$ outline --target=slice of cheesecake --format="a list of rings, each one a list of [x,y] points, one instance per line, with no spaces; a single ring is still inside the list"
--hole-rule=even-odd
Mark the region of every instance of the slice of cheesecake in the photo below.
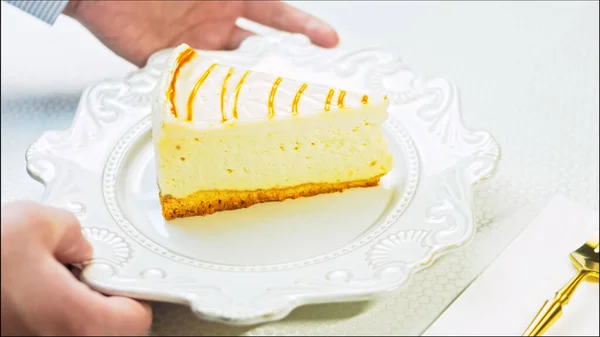
[[[158,183],[163,216],[168,220],[243,208],[259,203],[342,191],[349,188],[375,186],[392,167],[392,159],[381,127],[387,116],[388,99],[384,96],[372,96],[314,84],[300,82],[274,75],[218,64],[184,44],[176,48],[167,59],[166,66],[156,90],[156,103],[153,109],[153,131]]]

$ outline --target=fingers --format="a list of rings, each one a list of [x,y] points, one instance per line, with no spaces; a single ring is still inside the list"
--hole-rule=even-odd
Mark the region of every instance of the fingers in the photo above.
[[[335,47],[339,41],[338,35],[334,29],[319,19],[288,4],[278,1],[252,1],[247,3],[247,8],[245,13],[245,17],[258,23],[291,33],[300,33],[305,35],[315,44],[322,47]]]
[[[72,263],[83,262],[92,258],[92,247],[82,233],[80,224],[76,217],[68,211],[28,201],[22,201],[7,206],[3,211],[3,224],[6,220],[12,231],[20,232],[18,236],[23,240],[29,240],[38,239],[36,241],[46,248],[62,263]]]
[[[82,283],[78,283],[76,288],[77,292],[73,297],[77,300],[85,302],[85,304],[90,310],[86,311],[86,315],[93,315],[99,319],[90,319],[92,327],[91,333],[95,335],[148,335],[152,321],[152,310],[149,304],[128,298],[116,296],[105,296],[94,291]],[[80,271],[75,267],[72,272],[75,279],[80,280]]]
[[[54,254],[57,260],[62,263],[75,263],[84,262],[92,258],[93,251],[91,245],[84,236],[79,222],[73,214],[67,211],[59,209],[51,209],[50,212],[52,216],[51,218],[55,223],[56,228],[58,228],[57,241],[50,242],[51,250],[53,245]]]
[[[90,309],[85,312],[84,320],[90,320],[90,333],[94,335],[148,335],[152,321],[152,310],[149,305],[129,298],[114,296],[104,296],[79,283],[81,290],[74,298],[85,303],[86,307]]]
[[[55,260],[50,258],[37,261],[26,270],[22,270],[12,273],[13,278],[18,275],[24,279],[11,287],[10,297],[24,321],[25,325],[31,327],[38,335],[73,335],[78,336],[97,335],[144,335],[148,334],[151,323],[152,316],[150,307],[130,299],[118,297],[107,297],[92,290],[86,285],[80,282],[65,268]],[[36,277],[31,277],[32,272]]]
[[[232,50],[237,49],[244,40],[249,37],[253,35],[254,35],[254,33],[238,27],[236,27],[232,32],[228,41],[225,47],[226,50]]]
[[[147,335],[150,329],[152,320],[152,309],[148,304],[124,297],[104,297],[102,300],[102,305],[106,314],[105,319],[110,320],[112,325],[111,328],[114,332],[114,334],[118,334],[125,332],[131,335]]]
[[[104,296],[94,291],[75,277],[62,263],[82,262],[90,258],[92,252],[89,244],[82,234],[78,221],[72,214],[66,211],[41,205],[31,202],[20,202],[5,206],[2,210],[2,297],[3,317],[13,317],[12,321],[18,324],[19,331],[30,331],[36,335],[144,335],[148,333],[152,316],[150,308],[131,299]]]

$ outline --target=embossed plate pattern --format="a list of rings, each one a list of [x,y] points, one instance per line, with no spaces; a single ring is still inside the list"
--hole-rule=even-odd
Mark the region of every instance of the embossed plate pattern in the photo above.
[[[145,68],[133,73],[122,81],[100,83],[89,88],[83,94],[72,126],[69,130],[45,132],[27,151],[27,171],[46,186],[43,202],[70,210],[80,219],[84,233],[95,247],[94,259],[85,265],[82,278],[91,286],[105,293],[187,304],[200,318],[229,324],[246,325],[281,319],[297,306],[313,303],[370,299],[402,285],[411,274],[429,265],[441,254],[466,243],[473,234],[472,191],[474,184],[491,176],[499,159],[499,146],[487,132],[468,130],[461,122],[457,87],[445,80],[419,77],[394,56],[379,49],[345,50],[324,50],[311,46],[303,36],[283,34],[275,36],[249,38],[236,52],[209,52],[221,62],[280,74],[302,80],[363,91],[385,90],[391,99],[390,116],[384,127],[394,156],[395,169],[384,178],[381,187],[254,206],[248,209],[165,223],[160,216],[153,170],[149,116],[152,98],[151,94],[167,51],[155,54]]]

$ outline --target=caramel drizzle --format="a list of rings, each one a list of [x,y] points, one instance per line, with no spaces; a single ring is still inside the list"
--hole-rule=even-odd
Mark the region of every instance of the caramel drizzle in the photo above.
[[[333,98],[334,92],[335,94],[335,89],[330,89],[329,91],[326,99],[325,104],[324,110],[326,111],[330,111],[330,108],[331,102]]]
[[[296,94],[293,100],[292,105],[292,115],[297,115],[298,113],[298,104],[301,96],[303,92],[304,92],[308,85],[307,83],[304,83],[300,88]]]
[[[344,107],[344,100],[346,93],[346,91],[340,89],[340,93],[338,97],[338,105],[340,108]]]
[[[271,89],[271,90],[268,101],[268,114],[269,118],[273,118],[275,115],[274,100],[278,87],[281,82],[283,78],[282,77],[278,77],[275,81]]]
[[[187,101],[187,110],[186,121],[192,121],[193,115],[193,105],[197,92],[203,84],[212,71],[213,70],[219,65],[215,63],[210,66],[198,80],[191,91]]]
[[[234,67],[230,67],[230,68],[228,72],[223,81],[221,93],[221,102],[220,106],[221,108],[222,122],[226,122],[227,121],[227,117],[225,111],[225,99],[228,81],[229,79],[232,75],[234,71]]]
[[[241,78],[236,86],[235,92],[234,103],[232,110],[232,112],[233,118],[238,119],[238,99],[240,94],[241,88],[244,82],[248,75],[252,72],[251,70],[247,70]]]
[[[362,97],[361,102],[363,104],[368,104],[368,95],[364,94]]]
[[[190,48],[186,50],[179,54],[176,60],[176,66],[174,70],[173,75],[170,80],[167,91],[167,99],[171,104],[171,112],[176,119],[178,116],[175,104],[175,84],[180,73],[181,69],[186,63],[190,62],[193,58],[197,56],[195,50]]]

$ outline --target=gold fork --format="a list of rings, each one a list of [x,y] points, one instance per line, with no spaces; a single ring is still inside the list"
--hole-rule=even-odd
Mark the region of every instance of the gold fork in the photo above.
[[[540,336],[546,332],[549,327],[561,317],[563,306],[567,305],[579,285],[585,278],[591,277],[598,281],[599,275],[599,252],[598,254],[599,243],[598,232],[584,244],[576,250],[570,253],[570,258],[579,272],[565,285],[558,291],[552,300],[546,301],[523,335],[524,336]]]

